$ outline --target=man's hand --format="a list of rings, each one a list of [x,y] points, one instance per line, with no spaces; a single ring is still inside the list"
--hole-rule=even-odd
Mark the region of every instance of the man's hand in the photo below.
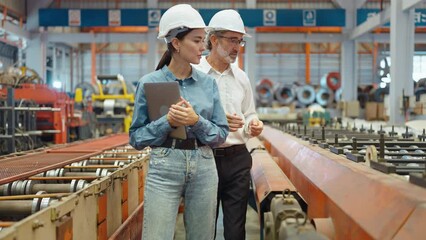
[[[258,136],[263,130],[263,122],[259,120],[255,119],[253,119],[250,123],[248,127],[249,131],[249,134],[254,137]]]
[[[236,132],[238,129],[243,127],[244,126],[244,122],[241,117],[237,116],[235,113],[233,115],[229,114],[226,114],[227,119],[229,127],[230,132]]]
[[[177,103],[170,106],[167,118],[170,124],[170,125],[175,127],[184,125],[185,126],[190,126],[194,125],[198,122],[199,118],[199,117],[195,112],[192,106],[188,101],[181,97],[181,100]]]

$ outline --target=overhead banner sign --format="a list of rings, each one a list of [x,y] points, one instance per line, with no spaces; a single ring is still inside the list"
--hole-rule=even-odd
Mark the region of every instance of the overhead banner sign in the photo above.
[[[74,10],[49,8],[39,10],[39,25],[43,27],[56,26],[79,26],[83,27],[100,26],[145,26],[154,27],[158,26],[161,15],[166,9],[88,9]],[[319,9],[313,10],[291,9],[237,9],[241,16],[244,22],[246,27],[261,27],[265,26],[294,27],[313,26],[344,27],[345,23],[345,9]],[[208,23],[213,15],[223,9],[198,9],[205,22]]]

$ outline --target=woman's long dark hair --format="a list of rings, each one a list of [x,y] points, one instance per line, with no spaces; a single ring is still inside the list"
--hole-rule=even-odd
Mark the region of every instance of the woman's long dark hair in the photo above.
[[[171,42],[167,44],[167,49],[165,53],[163,55],[156,68],[156,70],[158,70],[162,68],[166,65],[168,66],[170,64],[172,57],[172,52],[173,54],[176,50],[173,46]],[[183,40],[184,37],[194,29],[188,29],[187,31],[181,32],[177,34],[175,38],[176,38],[179,40]]]

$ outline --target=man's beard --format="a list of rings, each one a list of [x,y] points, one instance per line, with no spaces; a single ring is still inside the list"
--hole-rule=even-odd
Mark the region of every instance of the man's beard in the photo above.
[[[230,64],[234,63],[236,61],[236,57],[234,58],[230,56],[230,53],[229,53],[225,50],[223,48],[219,43],[217,51],[219,55],[225,59],[225,61],[229,63]]]

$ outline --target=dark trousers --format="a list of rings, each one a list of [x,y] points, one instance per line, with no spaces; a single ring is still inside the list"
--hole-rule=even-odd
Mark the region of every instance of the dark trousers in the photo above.
[[[238,150],[230,152],[224,154],[224,151],[214,151],[215,155],[216,165],[219,177],[217,209],[217,217],[220,203],[222,204],[223,215],[224,235],[225,240],[245,240],[245,230],[246,214],[248,202],[250,178],[251,180],[250,170],[252,166],[252,157],[245,147],[241,149],[241,145],[230,146]]]

